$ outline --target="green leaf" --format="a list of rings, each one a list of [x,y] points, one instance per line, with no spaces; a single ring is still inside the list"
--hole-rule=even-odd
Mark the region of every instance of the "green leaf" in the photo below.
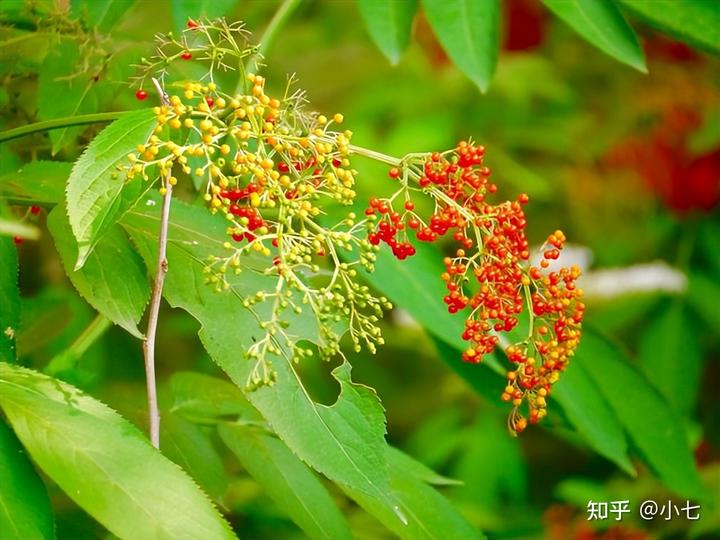
[[[694,272],[689,275],[688,298],[689,304],[704,320],[708,327],[717,330],[720,326],[720,311],[718,307],[720,304],[720,284],[715,276],[712,277],[706,273],[702,272]]]
[[[231,539],[236,537],[204,494],[183,471],[153,448],[144,435],[110,408],[67,384],[30,370],[0,363],[0,404],[16,434],[36,463],[66,494],[112,533],[122,539],[132,540],[140,538],[162,540]]]
[[[443,47],[453,61],[483,92],[487,90],[496,66],[499,48],[500,0],[423,0],[423,5],[429,22]]]
[[[0,236],[0,306],[3,306],[0,310],[0,360],[14,363],[16,359],[16,336],[18,332],[20,321],[20,295],[18,285],[18,261],[17,250],[11,237]]]
[[[664,307],[648,324],[639,342],[639,356],[640,364],[646,376],[660,391],[681,415],[690,416],[694,407],[702,369],[702,353],[697,336],[697,328],[688,314],[683,303],[675,300],[673,303]]]
[[[481,532],[470,525],[445,497],[417,476],[417,466],[412,463],[412,459],[388,447],[386,451],[390,470],[391,485],[392,493],[398,501],[402,512],[406,517],[407,523],[398,522],[394,513],[385,506],[379,505],[377,501],[346,487],[344,489],[349,495],[356,499],[361,506],[376,517],[389,529],[403,539],[412,540],[436,540],[455,539],[472,540],[485,538]]]
[[[393,65],[398,63],[402,54],[407,47],[410,39],[411,28],[417,5],[417,0],[358,0],[358,6],[360,13],[373,41]]]
[[[135,151],[136,145],[145,143],[156,123],[155,116],[151,109],[135,111],[124,115],[102,131],[90,144],[75,164],[67,184],[66,199],[71,228],[78,243],[78,259],[74,266],[76,270],[81,268],[98,241],[113,223],[121,202],[121,193],[126,183],[123,175],[114,168],[120,163],[127,163],[127,155]],[[142,182],[139,178],[134,182]]]
[[[0,420],[0,492],[0,537],[4,540],[49,540],[55,538],[54,523],[51,505],[44,485],[14,433],[4,422]]]
[[[122,18],[125,13],[135,2],[135,0],[71,0],[71,12],[76,17],[81,16],[87,28],[94,28],[103,33],[107,32],[113,28]]]
[[[690,45],[716,53],[720,53],[720,10],[715,0],[620,0],[621,5],[648,24]]]
[[[319,480],[298,457],[293,454],[283,442],[263,430],[252,426],[227,424],[219,426],[220,436],[242,465],[284,512],[312,539],[339,540],[352,538],[348,525],[327,490]]]
[[[568,420],[576,429],[593,449],[616,464],[623,470],[632,476],[637,474],[628,456],[628,444],[622,425],[602,393],[581,362],[573,361],[562,374],[560,379],[553,388],[552,393],[554,400],[562,406]]]
[[[204,261],[211,255],[223,254],[227,223],[220,215],[211,216],[206,209],[173,201],[167,251],[169,269],[165,282],[165,297],[171,305],[185,310],[202,323],[200,337],[209,354],[240,388],[244,390],[248,399],[261,413],[271,427],[295,454],[312,467],[337,483],[349,486],[393,510],[396,503],[388,493],[389,481],[384,451],[385,420],[382,408],[374,390],[351,381],[349,364],[344,363],[331,372],[341,388],[336,402],[329,406],[315,402],[303,385],[294,362],[286,356],[274,358],[273,365],[278,380],[272,385],[249,391],[246,386],[255,364],[243,354],[261,334],[255,314],[243,305],[243,299],[274,286],[276,278],[252,269],[253,257],[247,257],[245,271],[238,275],[227,274],[229,290],[223,294],[205,284]],[[146,261],[156,258],[159,220],[158,205],[139,204],[125,215],[123,223]],[[286,332],[315,342],[319,341],[317,325],[313,316],[306,319],[291,320]]]
[[[111,226],[87,258],[83,267],[77,271],[72,268],[77,258],[77,245],[71,231],[63,204],[49,213],[47,224],[63,263],[66,273],[77,290],[94,308],[110,320],[123,328],[136,337],[142,338],[143,334],[137,327],[150,296],[150,289],[143,260],[131,244],[124,231],[117,225]]]
[[[644,55],[636,34],[613,1],[599,0],[543,0],[544,4],[555,14],[587,41],[608,55],[642,72],[647,72]]]
[[[187,20],[191,18],[195,20],[204,17],[211,18],[221,17],[226,15],[238,4],[238,0],[170,0],[173,24],[175,31],[179,32],[186,29]]]
[[[0,198],[8,199],[12,204],[30,205],[34,204],[41,205],[55,205],[62,200],[66,182],[71,173],[72,167],[71,163],[52,161],[32,161],[17,170],[0,176]]]
[[[224,380],[199,373],[189,372],[176,372],[169,381],[173,398],[172,411],[181,414],[187,418],[200,421],[208,419],[227,417],[241,417],[246,420],[253,421],[260,420],[261,416],[257,412],[247,401],[245,397],[238,387]]]
[[[179,415],[171,412],[162,414],[161,431],[161,446],[163,454],[184,469],[205,491],[213,500],[221,501],[227,490],[228,484],[222,459],[208,436],[201,427],[186,420]]]
[[[96,112],[98,108],[96,94],[94,90],[95,82],[92,77],[94,74],[83,72],[80,63],[80,54],[77,43],[65,40],[51,49],[39,72],[38,85],[38,117],[42,120],[49,120]],[[71,142],[87,128],[87,126],[73,126],[49,131],[48,134],[52,143],[52,155],[56,154]]]
[[[684,497],[700,499],[705,493],[699,478],[682,420],[665,399],[647,380],[620,349],[589,329],[585,329],[574,362],[581,364],[601,391],[625,429],[629,438],[646,462],[668,488]]]
[[[422,463],[398,449],[391,446],[388,449],[388,455],[392,454],[392,462],[402,470],[406,474],[410,475],[416,479],[425,483],[438,486],[462,485],[462,481],[457,480],[440,475]]]

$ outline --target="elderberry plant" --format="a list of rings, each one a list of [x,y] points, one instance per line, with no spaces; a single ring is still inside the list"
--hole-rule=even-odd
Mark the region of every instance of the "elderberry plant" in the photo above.
[[[364,346],[372,352],[384,342],[377,321],[391,304],[362,283],[360,269],[372,273],[380,243],[386,243],[399,260],[415,255],[413,241],[432,242],[449,235],[457,246],[453,256],[444,259],[448,311],[467,313],[463,337],[469,344],[462,358],[468,362],[479,362],[500,343],[499,333],[513,331],[524,311],[529,319],[527,335],[504,348],[509,359],[516,367],[507,373],[508,382],[500,397],[514,406],[508,423],[513,434],[526,428],[525,407],[531,424],[546,415],[547,396],[578,345],[584,307],[575,283],[580,271],[575,267],[549,271],[549,261],[557,259],[566,239],[561,231],[553,232],[542,247],[543,259],[538,266],[531,265],[523,206],[530,198],[522,193],[516,201],[493,204],[486,200],[498,187],[489,181],[490,170],[483,165],[484,148],[471,142],[460,142],[455,149],[427,154],[410,154],[399,160],[351,144],[352,131],[341,129],[343,115],[326,116],[307,111],[305,98],[290,79],[283,96],[268,96],[263,77],[245,70],[246,62],[257,53],[243,27],[220,20],[190,21],[181,36],[159,35],[156,54],[139,64],[137,99],[146,100],[149,80],[156,77],[168,94],[164,104],[154,108],[156,125],[148,140],[127,157],[125,172],[128,181],[158,181],[163,195],[183,177],[198,186],[210,213],[223,215],[227,221],[225,249],[205,260],[206,283],[220,294],[229,293],[228,273],[254,272],[273,277],[274,287],[245,295],[242,305],[253,313],[263,334],[244,354],[255,365],[246,382],[249,388],[274,383],[273,357],[284,356],[298,361],[314,352],[288,331],[290,317],[308,313],[318,321],[320,332],[319,355],[325,359],[341,354],[340,339],[347,332],[357,352]],[[353,205],[357,172],[349,159],[357,154],[395,165],[388,172],[398,189],[388,198],[372,198],[363,217],[348,211],[343,219],[329,224],[325,210],[330,204]],[[174,73],[176,63],[192,59],[206,63],[207,71],[200,80],[183,80]],[[217,70],[239,69],[242,81],[234,91],[221,88],[214,82]],[[416,212],[416,200],[430,197],[435,207],[429,216]]]

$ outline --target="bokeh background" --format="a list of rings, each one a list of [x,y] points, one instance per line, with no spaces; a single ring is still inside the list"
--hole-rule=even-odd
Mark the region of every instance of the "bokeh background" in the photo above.
[[[633,19],[646,55],[647,75],[616,61],[589,45],[535,0],[504,0],[501,52],[495,77],[484,94],[451,63],[421,11],[416,16],[410,45],[398,65],[392,67],[371,41],[354,1],[310,0],[303,2],[283,26],[267,53],[265,73],[271,93],[283,92],[289,74],[294,74],[314,109],[330,114],[341,111],[356,143],[392,155],[452,148],[458,140],[470,138],[483,144],[502,198],[530,194],[528,236],[537,244],[558,227],[569,238],[568,259],[584,266],[588,325],[617,342],[684,422],[700,475],[720,503],[720,363],[720,60],[672,39]],[[588,500],[667,500],[675,496],[638,461],[635,479],[592,451],[559,415],[513,439],[505,427],[507,408],[490,394],[479,393],[448,366],[461,362],[459,353],[431,336],[397,298],[397,307],[383,323],[387,345],[376,355],[351,355],[354,378],[377,389],[387,412],[389,440],[443,475],[463,482],[442,490],[490,538],[586,539],[717,538],[720,522],[717,505],[704,507],[702,520],[642,521],[634,511],[620,522],[587,522]],[[49,238],[20,246],[24,323],[18,342],[27,364],[41,369],[74,340],[95,314],[69,285]],[[55,367],[56,372],[144,425],[143,360],[137,342],[112,328],[80,361]],[[222,501],[243,538],[270,539],[303,537],[227,454],[222,456],[230,479]],[[161,382],[172,372],[188,369],[220,374],[196,340],[197,323],[181,311],[164,310],[159,339]],[[121,44],[125,66],[150,50],[152,34],[178,25],[167,1],[137,0],[122,18],[109,39]],[[9,127],[33,120],[36,77],[11,75],[37,54],[38,43],[26,50],[2,48],[2,122]],[[85,539],[105,537],[101,528],[57,491],[58,538]],[[260,35],[280,4],[276,1],[224,1],[227,18],[245,20],[248,29]],[[120,63],[104,75],[112,79],[111,90],[94,111],[135,108],[134,90],[124,81],[133,71]],[[371,195],[391,190],[384,167],[358,158],[360,207]],[[34,155],[48,155],[49,147],[40,140],[28,147],[19,142],[3,148],[0,165],[4,173]],[[326,365],[302,365],[315,396],[329,404],[337,392]],[[346,500],[344,510],[367,539],[384,538],[389,533]],[[95,133],[90,127],[58,157],[73,160],[81,143]],[[483,365],[470,377],[490,376]],[[2,27],[5,39],[17,30]]]

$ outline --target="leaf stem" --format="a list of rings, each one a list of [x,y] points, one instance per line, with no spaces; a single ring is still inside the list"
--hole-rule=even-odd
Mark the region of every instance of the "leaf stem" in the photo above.
[[[403,159],[398,158],[391,156],[362,147],[354,145],[349,145],[348,148],[350,153],[378,161],[396,167],[402,167],[403,163]]]
[[[154,284],[149,309],[148,324],[143,347],[145,366],[148,407],[150,440],[153,446],[159,449],[160,445],[160,417],[157,396],[157,387],[155,369],[155,345],[159,314],[165,276],[168,270],[167,253],[167,241],[172,191],[172,186],[168,180],[164,186],[166,190],[163,199],[159,236],[158,260]],[[157,80],[153,78],[153,83],[157,89],[163,106],[168,104],[167,96]],[[170,178],[172,171],[168,171],[166,180]]]
[[[126,112],[107,112],[103,113],[97,113],[67,117],[34,123],[0,132],[0,143],[35,133],[75,126],[109,122],[113,121],[121,117]]]

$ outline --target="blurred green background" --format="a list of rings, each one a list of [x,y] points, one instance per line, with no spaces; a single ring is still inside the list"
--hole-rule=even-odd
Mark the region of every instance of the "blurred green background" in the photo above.
[[[285,22],[267,53],[265,73],[270,95],[283,92],[288,74],[295,74],[313,109],[329,114],[342,111],[355,143],[393,155],[452,148],[458,140],[471,138],[484,145],[501,197],[530,194],[528,235],[534,244],[559,227],[569,239],[571,256],[585,265],[588,325],[619,343],[686,425],[700,473],[716,501],[703,509],[703,520],[642,521],[634,511],[621,522],[587,522],[588,500],[668,500],[672,495],[638,461],[635,479],[590,450],[560,415],[514,439],[505,430],[506,409],[498,398],[476,392],[447,365],[461,362],[458,352],[433,340],[404,308],[402,298],[384,323],[386,346],[376,355],[352,355],[354,378],[377,389],[388,414],[388,440],[442,474],[463,482],[442,490],[490,538],[592,539],[713,537],[720,529],[720,405],[716,394],[720,372],[720,60],[672,39],[633,19],[646,55],[648,74],[639,73],[596,50],[534,0],[503,1],[502,46],[494,79],[485,95],[452,64],[421,12],[416,16],[410,45],[397,66],[391,66],[371,41],[354,1],[306,0]],[[17,343],[28,365],[41,369],[76,338],[95,315],[68,283],[48,235],[37,241],[20,246],[24,323]],[[114,327],[79,360],[56,372],[144,425],[143,359],[136,341]],[[128,64],[149,51],[153,34],[178,25],[167,1],[135,1],[109,37],[121,50],[103,73],[112,82],[91,111],[135,108],[134,91],[125,81],[132,72]],[[231,474],[221,502],[244,539],[301,538],[300,533],[225,452],[222,458]],[[62,62],[60,41],[47,40],[24,49],[2,47],[2,122],[6,128],[35,120],[37,79],[32,72],[33,53],[47,62]],[[172,372],[190,369],[220,375],[196,339],[197,323],[181,311],[164,310],[159,338],[160,381],[165,383]],[[102,529],[57,491],[58,538],[103,538]],[[222,1],[228,20],[241,19],[259,37],[280,3],[270,1]],[[357,157],[359,208],[371,196],[390,191],[385,168]],[[36,156],[49,156],[49,142],[40,138],[3,145],[0,164],[3,173]],[[302,367],[314,396],[329,404],[338,390],[326,366],[306,362]],[[384,538],[389,533],[346,500],[344,509],[364,538]],[[89,128],[57,157],[70,160],[97,129]],[[478,365],[471,377],[486,378],[492,372]],[[22,30],[3,25],[2,40]]]

